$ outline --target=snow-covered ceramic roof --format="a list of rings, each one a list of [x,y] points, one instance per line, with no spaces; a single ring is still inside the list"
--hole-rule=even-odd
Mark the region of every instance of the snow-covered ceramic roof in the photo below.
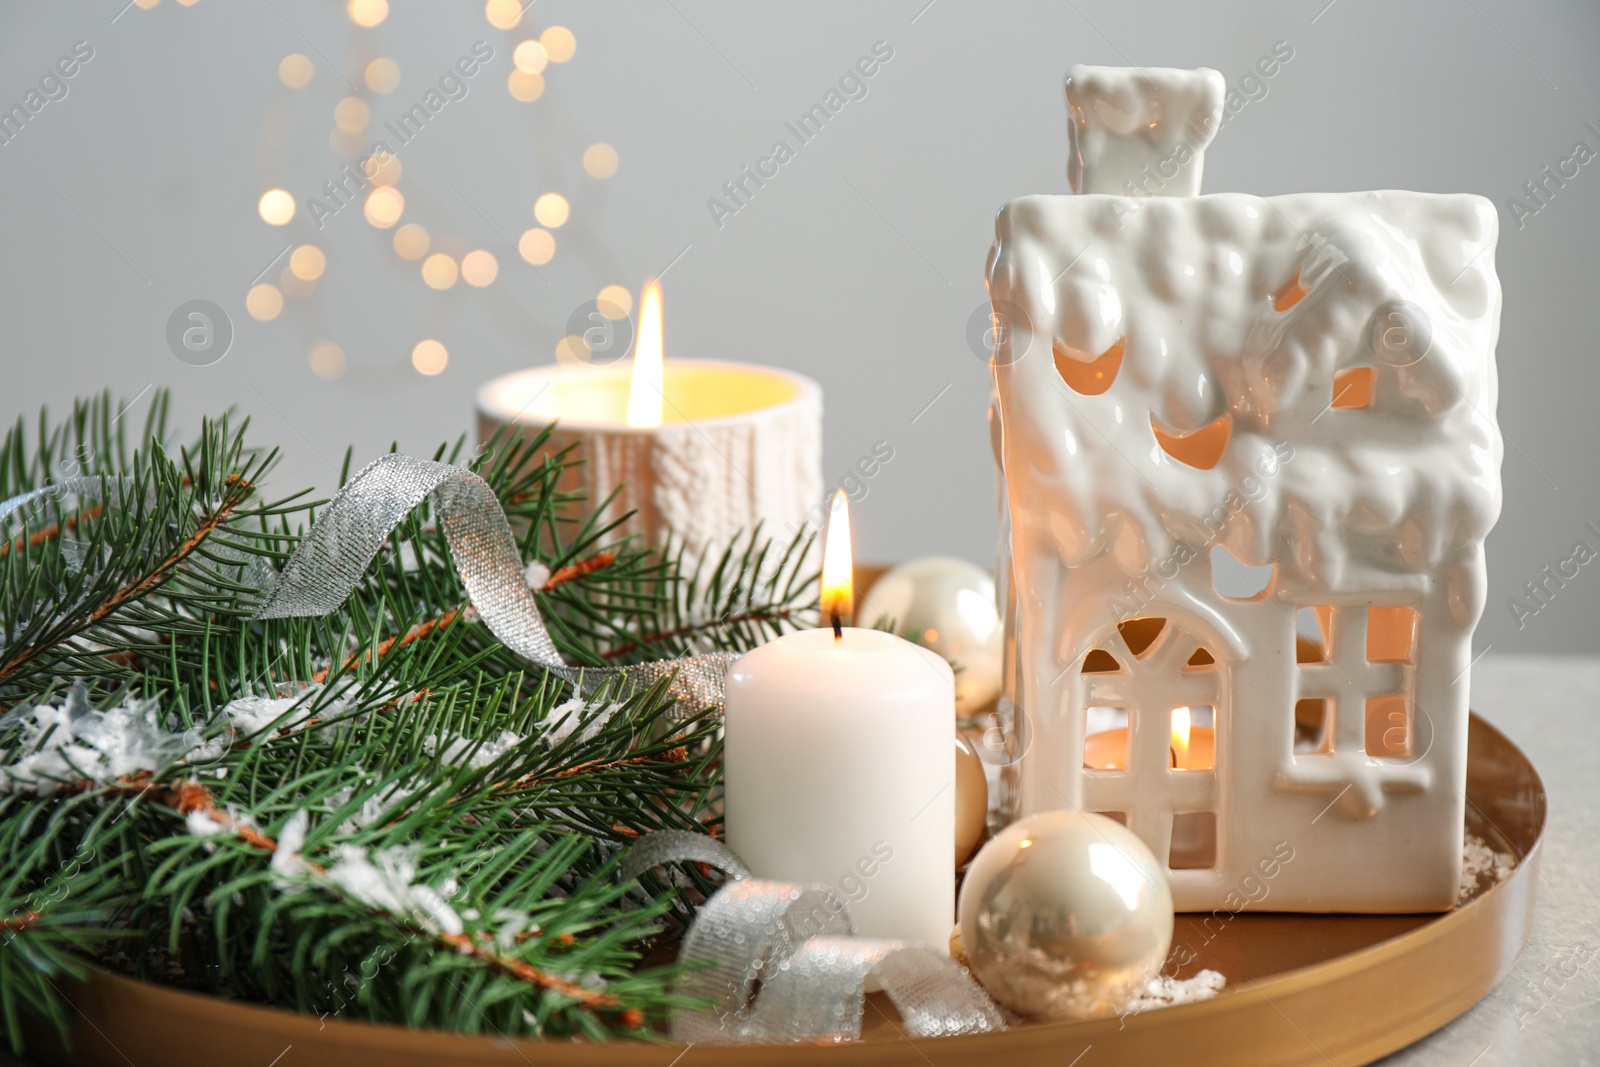
[[[995,359],[1013,523],[1052,540],[1069,565],[1112,551],[1130,572],[1164,556],[1180,541],[1196,546],[1221,542],[1246,563],[1289,562],[1309,579],[1335,589],[1360,578],[1351,568],[1395,572],[1425,571],[1483,538],[1499,513],[1501,440],[1494,417],[1500,288],[1492,266],[1498,225],[1491,203],[1478,196],[1386,191],[1258,197],[1235,194],[1137,199],[1100,195],[1025,197],[1001,209],[990,271],[991,297],[1009,324]],[[1367,407],[1333,406],[1336,379],[1348,405],[1372,393]]]

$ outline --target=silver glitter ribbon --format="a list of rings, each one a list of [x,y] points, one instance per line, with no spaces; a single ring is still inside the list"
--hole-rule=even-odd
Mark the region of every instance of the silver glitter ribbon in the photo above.
[[[620,667],[571,667],[562,659],[537,609],[507,517],[489,484],[466,468],[389,453],[372,462],[341,489],[303,537],[253,617],[258,619],[326,615],[343,604],[391,533],[416,508],[431,497],[438,522],[474,609],[498,640],[519,656],[547,669],[588,694],[614,678],[643,689],[669,676],[676,717],[686,718],[723,704],[727,671],[736,655],[720,652]]]
[[[684,831],[661,831],[641,837],[627,852],[620,874],[632,879],[653,867],[674,862],[699,862],[723,869],[732,879],[703,904],[681,943],[680,962],[696,964],[675,990],[681,995],[713,1004],[708,1010],[680,1010],[672,1024],[672,1039],[686,1043],[739,1044],[853,1039],[860,1037],[867,978],[875,977],[902,1017],[905,1034],[912,1038],[984,1033],[1005,1027],[999,1009],[958,963],[916,941],[855,937],[846,902],[827,886],[755,879],[727,846],[705,835]]]

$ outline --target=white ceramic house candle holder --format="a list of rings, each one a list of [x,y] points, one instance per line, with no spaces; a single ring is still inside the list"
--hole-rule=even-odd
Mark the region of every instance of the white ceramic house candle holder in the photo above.
[[[693,557],[728,545],[732,538],[762,523],[766,537],[783,537],[824,496],[821,469],[821,388],[807,377],[774,368],[726,362],[666,360],[664,370],[661,426],[629,427],[627,417],[632,368],[629,362],[603,366],[561,365],[535,368],[498,378],[482,386],[477,399],[480,441],[486,441],[508,423],[529,436],[556,425],[546,449],[552,453],[576,443],[579,462],[564,473],[558,489],[582,494],[579,519],[598,509],[605,523],[633,513],[617,533],[639,535],[649,546],[684,546]]]
[[[1177,909],[1392,912],[1443,910],[1456,904],[1462,849],[1471,637],[1485,599],[1484,539],[1499,513],[1502,441],[1495,420],[1499,286],[1493,267],[1497,214],[1482,197],[1392,191],[1274,196],[1197,195],[1202,151],[1220,121],[1223,83],[1217,72],[1077,67],[1069,78],[1075,196],[1028,196],[1001,209],[988,280],[996,314],[1015,321],[1001,334],[994,365],[1008,548],[1014,763],[1007,769],[1011,815],[1064,807],[1114,814],[1166,860]],[[1228,588],[1222,565],[1254,570],[1255,591]]]

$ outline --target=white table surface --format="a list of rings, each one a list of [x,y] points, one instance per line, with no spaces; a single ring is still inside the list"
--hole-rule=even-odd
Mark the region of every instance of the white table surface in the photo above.
[[[1600,1065],[1600,657],[1495,656],[1491,652],[1472,669],[1472,706],[1527,754],[1546,784],[1548,815],[1534,927],[1529,944],[1506,979],[1482,1001],[1442,1030],[1382,1061],[1384,1067],[1507,1067],[1514,1065]]]
[[[1528,754],[1546,784],[1549,806],[1536,917],[1530,942],[1508,977],[1485,999],[1440,1031],[1381,1062],[1386,1067],[1522,1067],[1526,1065],[1600,1065],[1600,657],[1491,656],[1485,656],[1472,670],[1472,706]],[[0,1048],[0,1067],[22,1063]]]

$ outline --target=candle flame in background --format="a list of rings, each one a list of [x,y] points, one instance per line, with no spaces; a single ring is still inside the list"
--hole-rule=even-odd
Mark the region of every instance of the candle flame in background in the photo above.
[[[1171,716],[1171,744],[1175,768],[1187,768],[1191,734],[1191,708],[1186,706],[1173,709]]]
[[[651,428],[661,426],[663,411],[664,344],[662,318],[662,294],[660,282],[653,280],[645,284],[642,294],[639,331],[635,349],[626,420],[627,426],[635,428]]]
[[[843,490],[837,490],[832,498],[824,547],[821,578],[821,610],[825,624],[836,618],[847,621],[853,608],[852,558],[847,497]]]

